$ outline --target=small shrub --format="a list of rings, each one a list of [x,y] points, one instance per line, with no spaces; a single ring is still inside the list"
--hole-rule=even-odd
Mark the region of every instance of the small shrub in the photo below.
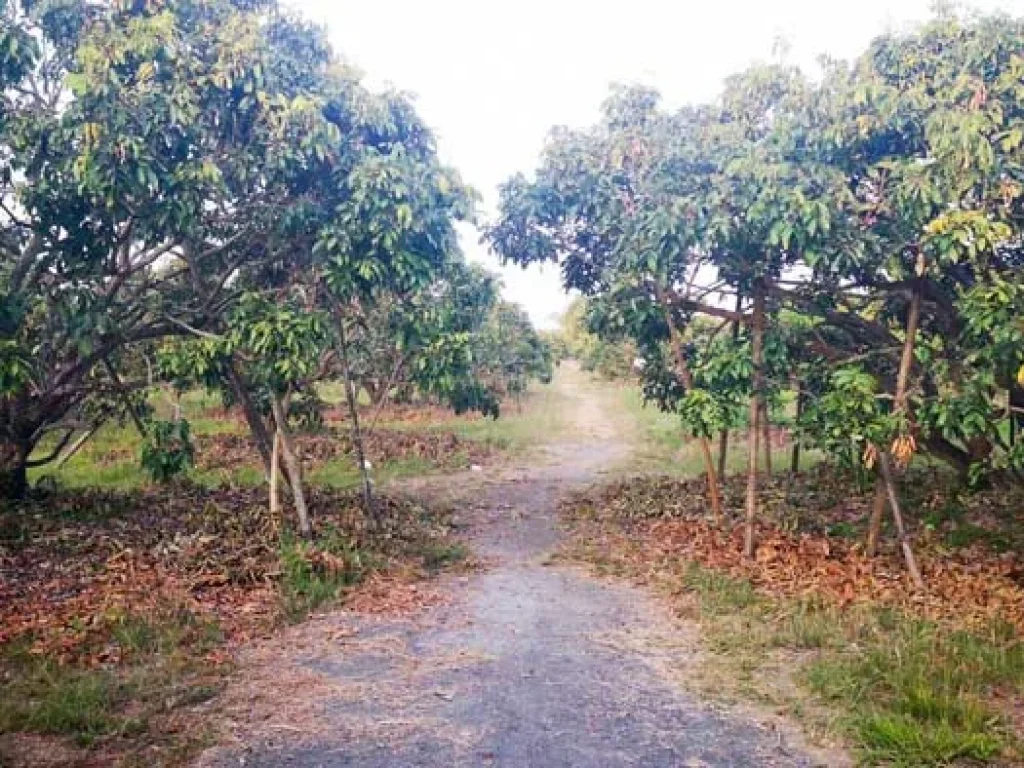
[[[150,433],[142,447],[141,458],[142,467],[154,481],[164,483],[188,471],[194,464],[195,452],[188,420],[180,419],[176,421],[157,421],[152,423]]]

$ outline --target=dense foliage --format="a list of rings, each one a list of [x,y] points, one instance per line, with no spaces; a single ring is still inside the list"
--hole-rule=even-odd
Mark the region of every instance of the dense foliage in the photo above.
[[[1000,15],[963,19],[947,13],[912,31],[881,36],[852,64],[828,60],[816,81],[784,63],[759,65],[729,79],[716,102],[669,112],[659,108],[658,94],[646,88],[619,88],[605,102],[601,123],[585,131],[555,130],[533,179],[518,174],[503,187],[500,215],[488,235],[502,257],[522,264],[560,260],[566,285],[588,296],[592,327],[604,341],[629,338],[638,346],[647,396],[681,417],[687,429],[702,442],[712,507],[718,512],[718,478],[707,443],[713,434],[745,422],[749,429],[748,553],[752,554],[757,490],[757,451],[773,398],[784,388],[798,391],[800,440],[879,474],[876,518],[891,504],[898,530],[903,528],[893,480],[918,452],[947,463],[970,482],[1021,475],[1024,456],[1017,434],[1022,413],[1021,237],[1024,220],[1024,58],[1020,50],[1024,20]]]
[[[146,466],[160,479],[182,470],[189,463],[187,424],[149,424],[146,390],[162,380],[221,389],[228,403],[242,406],[270,476],[278,452],[289,468],[287,412],[316,421],[316,383],[342,378],[353,405],[361,388],[378,397],[390,371],[420,393],[462,409],[497,414],[501,397],[520,390],[528,377],[549,373],[548,351],[524,318],[498,300],[495,279],[464,263],[453,223],[472,216],[476,196],[438,159],[433,137],[404,95],[371,92],[333,55],[322,30],[280,9],[274,0],[119,2],[0,0],[0,493],[20,496],[27,487],[27,469],[56,459],[111,419],[132,419],[146,439]],[[287,470],[293,492],[302,481]]]

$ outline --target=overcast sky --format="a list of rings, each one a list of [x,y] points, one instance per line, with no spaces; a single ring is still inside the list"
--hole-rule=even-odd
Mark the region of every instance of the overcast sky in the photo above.
[[[851,59],[877,34],[929,16],[930,0],[515,0],[291,0],[309,19],[326,24],[339,54],[364,72],[371,87],[389,86],[414,94],[420,113],[437,134],[442,157],[484,196],[484,216],[493,213],[497,186],[516,171],[532,172],[549,129],[554,125],[585,126],[597,120],[598,108],[612,83],[641,83],[657,87],[670,107],[715,97],[724,78],[756,60],[770,58],[777,40],[786,40],[791,60],[811,67],[820,53]],[[551,326],[567,304],[555,267],[525,271],[512,267],[502,269],[506,297],[525,306],[538,326]],[[463,245],[470,257],[499,268],[470,227],[463,234]],[[1024,0],[979,0],[970,6],[1024,14]]]

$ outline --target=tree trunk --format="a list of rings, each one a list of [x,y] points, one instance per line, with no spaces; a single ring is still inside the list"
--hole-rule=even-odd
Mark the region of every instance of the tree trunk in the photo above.
[[[11,499],[22,499],[26,494],[28,489],[27,472],[27,462],[29,451],[24,445],[14,442],[5,442],[0,442],[0,498]]]
[[[281,512],[279,483],[280,477],[280,464],[281,442],[280,432],[275,430],[273,445],[270,471],[269,490],[269,506],[271,515],[276,516]]]
[[[669,302],[663,292],[659,288],[659,299],[664,311],[670,334],[670,341],[684,386],[688,391],[693,388],[692,376],[681,343],[681,335],[676,325]],[[701,435],[699,440],[702,457],[704,463],[713,517],[717,522],[722,520],[722,511],[720,491],[709,439]]]
[[[236,400],[241,406],[252,435],[262,459],[268,479],[271,471],[272,445],[270,434],[264,421],[255,406],[247,386],[233,364],[229,364],[227,370],[227,378],[233,394]]]
[[[799,440],[795,439],[793,443],[791,462],[791,473],[798,474],[800,467],[800,461],[801,445]],[[796,405],[796,422],[798,425],[804,411],[806,396],[802,387],[798,389]]]
[[[907,414],[909,410],[908,403],[909,380],[914,358],[914,347],[919,326],[922,304],[922,297],[919,285],[916,280],[908,313],[905,338],[897,378],[894,405],[894,412],[898,414]],[[876,554],[887,500],[890,494],[883,474],[880,470],[876,482],[875,495],[870,519],[866,545],[866,554],[872,558]],[[887,448],[883,446],[880,450],[884,453]],[[897,510],[894,506],[894,516]]]
[[[718,463],[718,477],[726,477],[727,469],[728,448],[729,440],[729,429],[724,429],[720,435]],[[741,294],[737,294],[736,306],[736,310],[737,319],[733,321],[732,328],[732,338],[734,342],[738,341],[740,332],[741,324],[739,320],[739,316],[742,312],[743,306],[743,298]]]
[[[719,440],[718,469],[718,477],[726,477],[727,469],[728,448],[729,440],[729,430],[726,429],[721,432]]]
[[[924,589],[924,583],[913,552],[908,534],[905,528],[895,484],[892,473],[887,452],[879,449],[878,462],[881,476],[885,485],[897,532],[908,570],[916,587]]]
[[[312,539],[312,529],[308,506],[306,501],[303,484],[301,463],[297,458],[288,428],[286,412],[281,402],[277,397],[272,395],[271,401],[274,418],[280,443],[281,457],[289,477],[298,519],[300,534],[307,539]]]
[[[745,556],[753,559],[755,547],[755,536],[754,525],[757,511],[758,489],[757,477],[760,429],[759,420],[762,408],[763,370],[763,342],[765,319],[765,294],[763,284],[759,283],[755,289],[752,325],[752,352],[754,373],[750,407],[750,421],[748,443],[748,473],[745,511],[746,515],[744,549]]]
[[[1010,422],[1010,442],[1011,446],[1016,446],[1020,438],[1022,427],[1024,424],[1024,388],[1014,382],[1010,388],[1008,394],[1008,401],[1011,409]]]
[[[340,312],[336,310],[336,320],[339,330],[339,350],[342,363],[345,390],[351,425],[352,438],[362,482],[364,509],[369,518],[376,524],[380,522],[377,518],[373,495],[372,484],[367,466],[366,455],[360,425],[355,388],[352,378],[344,320]]]
[[[773,473],[771,438],[771,426],[767,404],[762,398],[760,414],[760,425],[762,433],[765,469],[766,475],[770,478]]]
[[[865,550],[868,557],[874,557],[877,553],[883,519],[886,508],[888,490],[880,471],[877,476],[871,515],[870,517]]]

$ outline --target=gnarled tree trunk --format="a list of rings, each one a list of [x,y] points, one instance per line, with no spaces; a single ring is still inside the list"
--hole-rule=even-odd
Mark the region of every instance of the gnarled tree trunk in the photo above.
[[[24,497],[28,489],[27,472],[27,464],[29,449],[23,444],[17,442],[1,441],[0,446],[0,498],[13,499],[19,499]]]

